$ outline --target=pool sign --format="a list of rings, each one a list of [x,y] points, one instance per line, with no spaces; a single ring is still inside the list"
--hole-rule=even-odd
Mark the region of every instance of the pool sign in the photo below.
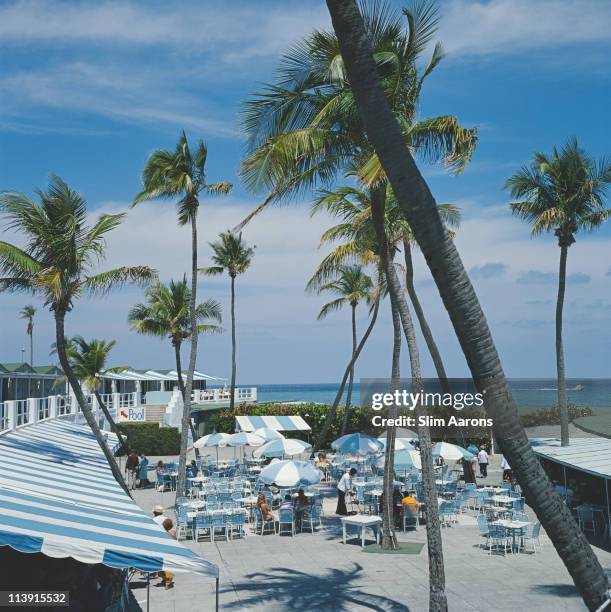
[[[136,406],[134,407],[129,407],[121,408],[119,412],[120,421],[145,421],[145,406]]]

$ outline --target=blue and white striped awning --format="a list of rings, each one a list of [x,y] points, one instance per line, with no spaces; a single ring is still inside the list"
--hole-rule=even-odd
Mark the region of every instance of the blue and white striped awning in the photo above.
[[[88,564],[100,563],[115,568],[133,568],[146,572],[166,571],[177,572],[192,572],[218,578],[218,568],[172,538],[124,492],[115,480],[102,452],[89,428],[57,419],[31,425],[0,436],[0,546],[9,546],[23,553],[42,553],[51,557],[70,557]],[[111,433],[109,443],[117,442]]]
[[[236,431],[240,431],[251,432],[263,427],[269,428],[278,431],[311,431],[310,427],[301,416],[236,416]]]

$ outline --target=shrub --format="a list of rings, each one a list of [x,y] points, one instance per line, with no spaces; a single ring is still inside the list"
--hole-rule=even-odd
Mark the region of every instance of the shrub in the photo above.
[[[125,422],[117,424],[121,432],[126,436],[128,447],[139,453],[143,453],[147,455],[175,455],[179,453],[180,447],[180,434],[178,429],[173,427],[160,427],[159,423],[149,422]]]
[[[543,408],[520,416],[521,420],[524,427],[531,427],[549,425],[560,425],[560,412],[558,406],[551,406],[553,407]],[[594,413],[592,409],[588,407],[577,407],[573,405],[568,405],[569,421],[570,422],[579,417],[592,416]]]

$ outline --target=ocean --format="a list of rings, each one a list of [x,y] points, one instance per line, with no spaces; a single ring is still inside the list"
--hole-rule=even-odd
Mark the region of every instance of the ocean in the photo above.
[[[339,383],[330,383],[326,384],[255,384],[238,386],[257,386],[257,396],[259,402],[307,402],[332,403],[339,388]],[[516,402],[521,407],[544,407],[556,404],[557,398],[557,385],[555,379],[510,379],[509,384]],[[569,402],[577,406],[597,408],[604,407],[611,407],[611,379],[567,379],[567,385]],[[355,383],[353,394],[353,401],[359,404],[359,384]]]

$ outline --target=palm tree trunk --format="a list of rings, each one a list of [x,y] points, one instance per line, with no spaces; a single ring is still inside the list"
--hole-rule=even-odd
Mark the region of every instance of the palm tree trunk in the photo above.
[[[403,242],[404,251],[406,288],[428,350],[432,360],[439,380],[444,393],[450,393],[450,387],[442,359],[426,318],[415,289],[413,279],[413,265],[410,242],[405,240]]]
[[[397,548],[397,541],[394,529],[394,502],[393,498],[394,484],[394,450],[396,435],[396,427],[388,425],[386,431],[386,442],[383,481],[383,501],[382,550],[393,550]],[[390,299],[393,328],[393,344],[391,374],[391,392],[399,388],[400,380],[401,325],[400,316],[396,305],[392,298]],[[398,413],[397,407],[393,405],[389,411],[388,418],[395,419]]]
[[[562,332],[563,308],[565,295],[566,277],[566,267],[568,251],[568,246],[562,245],[560,253],[559,278],[556,311],[555,331],[556,343],[556,356],[558,387],[558,401],[561,431],[561,446],[569,446],[569,431],[568,427],[569,421],[566,385],[564,356]]]
[[[379,308],[379,297],[375,302],[370,322],[353,355],[345,370],[341,383],[332,405],[328,412],[318,437],[314,445],[313,451],[319,450],[326,441],[328,435],[337,413],[337,408],[341,400],[350,371],[354,366],[366,342],[369,337],[377,319]]]
[[[33,323],[30,323],[31,327],[29,335],[30,335],[30,367],[34,368],[33,363]]]
[[[429,611],[434,612],[445,612],[447,608],[447,597],[445,591],[445,576],[441,530],[438,513],[437,494],[434,471],[430,433],[427,426],[421,426],[418,418],[418,433],[420,445],[424,497],[427,513],[427,545],[429,565]],[[387,279],[388,292],[398,314],[406,340],[410,360],[411,380],[414,392],[419,393],[423,388],[420,361],[414,326],[406,299],[393,264],[384,225],[385,211],[386,184],[371,189],[371,203],[372,219],[380,250],[380,260]],[[417,418],[424,414],[422,407],[417,407],[416,412]]]
[[[234,399],[236,380],[236,333],[235,310],[235,276],[231,276],[231,324],[232,346],[232,364],[231,377],[230,400],[230,411],[233,412],[235,408],[235,397]]]
[[[109,424],[111,430],[118,437],[121,451],[127,455],[129,450],[128,446],[123,437],[119,428],[114,420],[110,414],[107,407],[103,401],[100,394],[98,389],[95,389],[93,392],[100,407],[103,413],[105,418]]]
[[[174,347],[175,351],[176,370],[177,372],[179,389],[183,400],[183,407],[185,400],[185,386],[184,381],[182,376],[181,353],[180,355],[181,343],[176,341],[172,343]],[[193,425],[191,419],[189,419],[189,426],[193,440],[194,442],[197,438],[197,434]],[[199,449],[194,446],[195,456],[199,459]]]
[[[436,203],[407,148],[379,81],[371,49],[358,8],[354,0],[326,0],[358,108],[370,141],[377,153],[397,199],[431,271],[478,389],[486,394],[486,412],[494,420],[494,432],[503,453],[508,460],[525,493],[527,502],[532,507],[572,577],[589,610],[595,610],[607,601],[609,581],[588,542],[563,502],[552,486],[529,443],[521,423],[488,326],[475,292],[453,242],[447,235],[436,208]]]
[[[349,421],[349,410],[350,410],[354,378],[354,364],[350,371],[348,383],[348,387],[344,412],[341,429],[341,436],[346,433]],[[357,346],[356,310],[357,304],[351,304],[352,341],[352,356],[354,356]]]
[[[69,363],[66,352],[66,346],[64,322],[65,312],[61,310],[56,310],[54,315],[56,332],[56,349],[60,364],[68,382],[74,393],[80,408],[100,447],[108,463],[114,477],[117,482],[126,493],[131,496],[114,456],[110,450],[94,417],[91,410],[88,406],[80,385]]]
[[[192,269],[191,292],[191,301],[189,307],[189,315],[191,327],[191,334],[190,353],[184,394],[183,411],[181,426],[181,437],[178,472],[176,490],[176,497],[184,497],[186,493],[186,466],[188,435],[191,412],[193,380],[197,356],[198,330],[196,312],[196,298],[198,271],[197,260],[197,211],[193,211],[191,222],[192,244]]]

